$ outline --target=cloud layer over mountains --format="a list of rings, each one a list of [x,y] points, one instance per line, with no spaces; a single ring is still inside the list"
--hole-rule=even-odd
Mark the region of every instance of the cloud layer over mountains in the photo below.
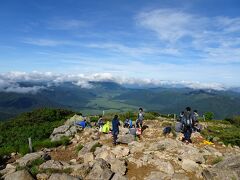
[[[194,89],[202,89],[225,90],[228,88],[223,85],[218,83],[206,83],[183,81],[171,81],[152,79],[147,79],[129,78],[117,76],[113,76],[112,74],[108,73],[97,73],[88,75],[82,74],[59,74],[48,72],[33,72],[29,73],[23,72],[11,72],[5,73],[0,74],[0,92],[5,92],[28,93],[36,93],[40,90],[45,89],[54,85],[58,85],[62,83],[69,82],[74,84],[83,88],[91,88],[94,86],[89,82],[114,82],[124,86],[131,87],[139,88],[162,87],[186,87]],[[24,85],[21,83],[29,83],[29,85]]]

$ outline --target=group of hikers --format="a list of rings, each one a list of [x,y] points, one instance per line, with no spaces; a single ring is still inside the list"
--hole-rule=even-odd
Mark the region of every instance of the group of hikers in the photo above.
[[[198,114],[196,109],[192,112],[190,107],[186,107],[185,111],[183,111],[180,113],[178,121],[180,121],[176,124],[175,131],[183,133],[183,136],[182,141],[188,143],[192,143],[191,139],[191,135],[193,131],[200,131],[199,125],[198,122]],[[99,129],[100,132],[105,133],[109,133],[111,132],[113,139],[113,144],[116,145],[119,132],[119,126],[121,126],[120,121],[118,115],[115,115],[113,119],[112,120],[112,125],[110,128],[110,123],[108,120],[105,124],[103,117],[101,116],[100,115],[98,120],[95,124]],[[129,129],[129,133],[135,136],[140,138],[141,133],[144,129],[144,113],[143,108],[139,108],[139,111],[134,125],[133,120],[129,117],[128,116],[124,122],[123,127]],[[90,122],[88,121],[86,117],[83,117],[81,121],[75,122],[75,125],[81,126],[83,128],[88,127],[92,127]],[[165,135],[171,132],[171,127],[165,127],[163,130],[163,134]]]

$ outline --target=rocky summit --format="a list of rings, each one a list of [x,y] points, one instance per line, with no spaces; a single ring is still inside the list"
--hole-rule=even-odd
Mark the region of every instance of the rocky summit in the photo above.
[[[224,144],[216,142],[212,143],[204,143],[204,139],[199,132],[192,135],[192,143],[187,144],[181,141],[182,134],[173,132],[165,136],[162,133],[163,127],[169,120],[162,118],[155,120],[145,120],[144,123],[147,128],[143,130],[142,134],[139,138],[129,134],[128,129],[121,127],[118,139],[118,145],[114,146],[112,143],[112,135],[99,132],[97,128],[78,128],[68,123],[55,129],[50,137],[51,141],[55,141],[59,139],[63,136],[69,137],[71,142],[67,145],[63,145],[55,148],[43,149],[37,152],[27,154],[6,165],[6,168],[0,171],[2,178],[8,180],[12,179],[23,180],[29,179],[46,180],[73,180],[77,179],[100,180],[124,180],[128,179],[133,180],[147,180],[170,179],[178,180],[199,179],[240,179],[240,148],[237,146],[225,146]]]

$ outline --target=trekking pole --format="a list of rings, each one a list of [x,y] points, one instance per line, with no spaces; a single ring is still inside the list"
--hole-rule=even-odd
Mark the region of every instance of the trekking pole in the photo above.
[[[31,154],[33,150],[32,146],[32,142],[31,137],[28,138],[29,147],[29,151]]]

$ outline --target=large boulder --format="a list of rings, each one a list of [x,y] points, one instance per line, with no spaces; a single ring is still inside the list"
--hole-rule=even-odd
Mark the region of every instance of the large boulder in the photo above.
[[[175,151],[182,145],[179,142],[170,138],[166,138],[164,139],[163,139],[157,142],[158,143],[153,143],[150,145],[149,150],[154,151],[161,151],[165,150],[170,151]]]
[[[195,162],[200,164],[205,163],[205,160],[202,153],[201,153],[199,149],[191,146],[183,146],[182,148],[178,150],[178,153],[181,154],[177,157],[181,160],[185,159],[189,159]]]
[[[74,122],[81,121],[83,120],[83,117],[75,114],[74,116],[69,119],[65,122],[65,125],[72,125],[76,123]]]
[[[68,163],[60,161],[52,160],[48,160],[50,161],[47,161],[40,165],[39,168],[45,170],[49,169],[56,170],[61,170],[69,168],[70,166]]]
[[[84,158],[85,154],[93,151],[95,146],[96,148],[99,144],[99,142],[97,141],[91,141],[93,142],[89,142],[86,144],[84,146],[78,153],[78,157],[80,158]]]
[[[56,128],[55,127],[52,133],[52,135],[61,134],[63,134],[70,129],[71,126],[69,125],[64,125],[60,126]]]
[[[110,166],[105,160],[101,159],[97,159],[93,165],[93,168],[92,169],[85,179],[89,180],[98,179],[110,180],[114,173],[110,170]]]
[[[64,173],[60,174],[61,173],[55,173],[51,175],[49,179],[50,180],[81,180],[79,178],[75,177],[72,176]]]
[[[22,171],[17,171],[6,176],[5,179],[6,180],[34,180],[34,179],[30,174],[29,172],[25,170],[20,170]]]
[[[199,164],[198,164],[195,162],[189,159],[184,159],[182,163],[182,169],[183,169],[188,172],[195,172],[199,170],[200,169]]]
[[[92,152],[88,152],[90,153],[86,153],[84,156],[84,163],[88,163],[93,161],[94,160],[94,156]]]
[[[211,168],[210,168],[203,170],[203,176],[207,179],[239,179],[240,175],[240,155],[232,155],[234,156],[227,157],[222,161],[218,163]]]
[[[67,124],[60,126],[56,128],[55,127],[51,135],[50,136],[51,141],[57,141],[61,140],[61,138],[65,136],[66,137],[71,137],[75,135],[79,130],[79,128],[73,125],[65,125]]]
[[[171,179],[171,175],[170,177],[169,175],[162,172],[156,171],[152,171],[148,176],[143,179],[146,180],[158,180]]]
[[[49,175],[45,173],[40,173],[36,175],[37,180],[48,180],[50,175]]]
[[[89,165],[89,164],[84,163],[82,164],[71,165],[71,167],[70,167],[72,170],[71,175],[74,176],[80,177],[81,179],[85,179],[85,178],[89,172],[90,172],[91,168]]]
[[[153,159],[151,163],[151,160],[150,163],[155,165],[157,169],[158,169],[166,174],[171,175],[175,174],[174,173],[174,168],[170,162],[168,161],[163,160],[161,159],[162,160],[158,159],[160,160]]]
[[[117,173],[116,172],[111,180],[127,180],[127,177],[125,176],[123,176]]]
[[[16,171],[16,167],[15,166],[11,164],[6,164],[8,165],[4,168],[6,169],[0,170],[0,175],[4,176],[3,177],[3,178],[9,174],[14,173]]]
[[[131,154],[139,152],[142,152],[143,151],[145,147],[145,143],[141,142],[142,143],[135,141],[134,141],[130,143],[129,142],[128,146]]]
[[[117,146],[112,149],[112,153],[117,157],[115,158],[122,158],[128,155],[129,153],[129,149],[130,148],[121,146]]]
[[[29,153],[18,159],[16,161],[19,165],[20,167],[25,166],[32,163],[33,161],[37,159],[42,158],[46,155],[45,154],[43,151],[38,151],[40,152]]]
[[[127,162],[116,159],[113,159],[115,160],[111,160],[110,163],[111,167],[111,171],[120,175],[125,175],[127,169],[126,164],[126,163]]]
[[[128,144],[134,141],[135,139],[136,138],[132,135],[130,134],[126,134],[124,135],[119,135],[117,141],[118,143],[127,144]]]

